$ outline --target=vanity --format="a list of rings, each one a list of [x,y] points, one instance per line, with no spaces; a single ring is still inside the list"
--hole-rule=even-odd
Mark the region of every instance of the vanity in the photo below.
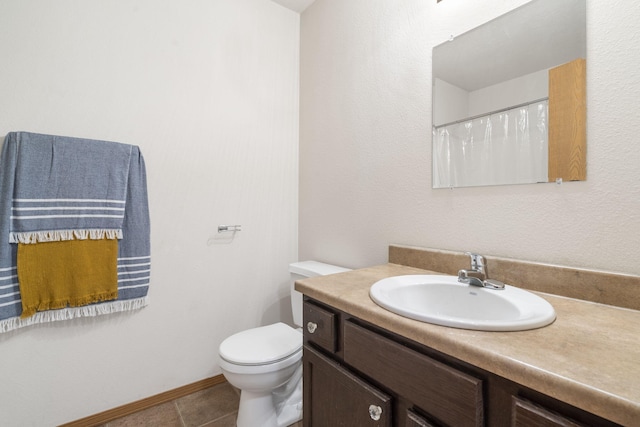
[[[298,281],[295,288],[304,294],[304,427],[417,426],[640,426],[640,277],[488,257],[489,278],[532,292],[553,306],[556,321],[543,327],[515,331],[473,330],[416,320],[379,305],[369,296],[372,286],[382,280],[399,276],[444,274],[473,282],[474,277],[458,272],[469,267],[465,254],[403,247],[390,247],[388,264]],[[586,57],[587,3],[583,0],[534,0],[469,32],[451,37],[433,49],[432,188],[451,188],[493,185],[579,181],[586,180]],[[457,314],[464,315],[460,299],[454,296],[438,306],[457,304]],[[514,123],[536,124],[525,128]]]
[[[460,254],[397,248],[390,248],[390,263],[348,272],[298,281],[295,288],[304,294],[304,426],[591,426],[638,425],[640,421],[640,345],[640,311],[561,296],[576,290],[559,288],[560,295],[536,292],[553,305],[558,318],[548,327],[516,332],[485,332],[445,327],[410,319],[393,313],[375,304],[368,295],[373,283],[388,277],[418,274],[450,274],[464,258]],[[588,291],[590,279],[582,272],[569,274],[580,277]],[[620,279],[629,284],[639,278],[625,276]],[[497,266],[506,261],[489,259],[489,265]]]

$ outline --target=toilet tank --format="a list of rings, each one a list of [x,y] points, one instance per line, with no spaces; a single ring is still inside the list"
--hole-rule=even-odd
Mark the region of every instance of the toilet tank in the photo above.
[[[348,271],[350,271],[350,269],[324,263],[315,261],[303,261],[290,264],[289,269],[291,277],[291,301],[294,324],[297,326],[302,326],[302,316],[303,312],[302,305],[302,294],[294,289],[295,281],[306,278],[321,276]]]

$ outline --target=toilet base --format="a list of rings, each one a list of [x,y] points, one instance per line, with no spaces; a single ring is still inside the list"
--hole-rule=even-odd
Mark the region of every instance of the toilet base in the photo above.
[[[239,410],[237,418],[237,427],[286,427],[302,419],[302,366],[300,363],[290,381],[278,388],[272,392],[258,392],[245,390],[241,390]]]
[[[294,403],[283,406],[280,414],[278,415],[273,404],[273,400],[271,395],[246,391],[242,391],[240,399],[240,407],[237,418],[237,427],[286,427],[291,425],[302,419],[302,402]]]
[[[257,392],[242,390],[241,392],[239,410],[237,418],[237,427],[278,427],[276,411],[271,393]]]
[[[276,407],[278,427],[286,427],[302,419],[302,396],[303,392],[302,363],[297,368],[292,377],[286,384],[277,389],[272,393]]]

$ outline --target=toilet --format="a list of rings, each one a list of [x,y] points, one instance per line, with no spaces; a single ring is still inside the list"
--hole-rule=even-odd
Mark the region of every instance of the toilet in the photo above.
[[[237,427],[285,427],[302,419],[302,348],[303,338],[301,330],[280,322],[273,324],[254,328],[237,333],[225,339],[219,346],[219,363],[227,382],[241,390],[237,422]],[[294,290],[295,280],[349,271],[348,269],[315,261],[305,261],[290,264],[289,269],[291,276],[291,299],[294,324],[298,327],[302,327],[302,294]]]

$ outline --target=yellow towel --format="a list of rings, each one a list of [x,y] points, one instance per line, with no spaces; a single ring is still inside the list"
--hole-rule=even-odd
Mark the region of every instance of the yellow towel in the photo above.
[[[118,241],[114,239],[60,241],[32,244],[18,244],[17,269],[23,310],[21,318],[29,317],[39,311],[80,306],[98,302],[116,299],[118,295],[117,286],[117,263]]]

